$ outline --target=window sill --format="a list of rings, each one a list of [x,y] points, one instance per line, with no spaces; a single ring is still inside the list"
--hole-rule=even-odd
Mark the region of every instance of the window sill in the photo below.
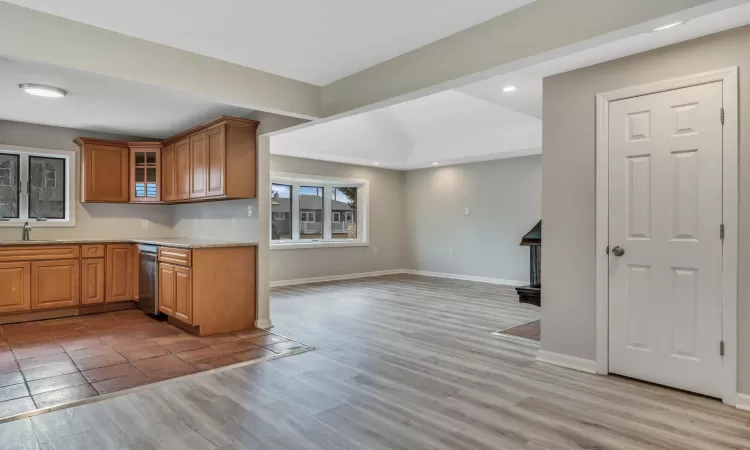
[[[270,243],[270,249],[274,250],[310,249],[327,248],[365,247],[368,247],[370,243],[362,241],[330,242],[332,241],[322,241],[318,242],[312,242],[308,243],[304,242],[274,243]]]
[[[38,222],[34,220],[27,220],[32,229],[45,228],[72,228],[76,226],[74,221],[54,221]],[[25,220],[13,220],[9,221],[0,221],[0,228],[22,228],[27,221]]]

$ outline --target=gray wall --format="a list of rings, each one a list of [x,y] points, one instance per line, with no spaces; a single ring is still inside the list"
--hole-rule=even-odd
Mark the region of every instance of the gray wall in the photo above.
[[[595,360],[595,94],[616,89],[733,66],[740,66],[740,119],[750,106],[750,53],[746,50],[750,37],[750,26],[733,30],[627,58],[547,78],[544,83],[543,154],[543,199],[544,239],[542,269],[544,307],[542,311],[542,346],[544,350]],[[739,392],[750,392],[750,327],[744,326],[744,319],[750,315],[750,279],[743,275],[750,269],[750,208],[743,195],[750,190],[750,121],[740,120],[740,159],[739,314]]]
[[[403,172],[391,170],[272,155],[271,160],[271,172],[278,172],[304,174],[343,178],[365,179],[370,181],[369,237],[370,247],[331,248],[280,250],[271,250],[271,281],[289,280],[399,269],[403,268],[402,250],[406,237],[404,210],[404,186],[405,176]]]
[[[530,230],[541,218],[541,155],[530,156],[406,172],[406,229],[407,233],[405,263],[407,268],[433,272],[440,272],[517,281],[529,281],[529,249],[518,245],[522,236]],[[465,215],[465,208],[470,208],[470,215]]]
[[[80,170],[77,170],[77,179],[75,192],[76,210],[76,226],[68,228],[37,228],[32,221],[32,239],[56,239],[94,237],[100,238],[117,237],[156,237],[171,236],[171,214],[168,206],[157,205],[101,204],[82,204],[78,202]],[[71,150],[79,151],[78,146],[72,141],[77,137],[81,136],[107,139],[144,140],[138,137],[107,134],[87,131],[8,121],[0,121],[0,144],[48,149]],[[9,240],[20,239],[22,231],[18,228],[0,228],[0,240]],[[141,223],[144,219],[149,221],[149,228],[142,228]]]

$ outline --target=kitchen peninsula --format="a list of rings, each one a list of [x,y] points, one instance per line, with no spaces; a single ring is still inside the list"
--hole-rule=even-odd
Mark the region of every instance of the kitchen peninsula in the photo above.
[[[176,238],[158,239],[78,239],[47,241],[0,241],[0,324],[30,321],[136,308],[139,298],[138,244],[149,244],[158,247],[158,279],[159,311],[167,315],[170,322],[194,334],[203,336],[252,328],[255,320],[255,297],[256,243]]]

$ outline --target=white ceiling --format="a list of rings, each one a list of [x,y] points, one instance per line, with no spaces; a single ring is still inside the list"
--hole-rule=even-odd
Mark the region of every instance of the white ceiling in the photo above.
[[[246,117],[253,111],[203,100],[170,90],[35,62],[12,60],[0,57],[0,119],[154,138],[163,138],[221,115]],[[51,85],[67,90],[68,94],[63,100],[30,96],[18,88],[19,83],[35,83]]]
[[[530,0],[471,0],[449,1],[421,0],[384,0],[376,1],[354,0],[200,0],[71,0],[61,1],[39,0],[4,0],[11,3],[113,31],[298,80],[322,86],[438,40],[534,1]]]
[[[367,165],[379,162],[382,167],[404,170],[431,166],[434,161],[441,165],[504,158],[541,152],[542,87],[544,77],[627,56],[740,26],[750,24],[750,3],[734,7],[694,19],[681,26],[663,32],[642,34],[500,75],[469,85],[376,110],[332,121],[321,120],[297,127],[290,132],[273,136],[272,153]],[[516,92],[507,93],[502,90],[507,85],[517,86]]]

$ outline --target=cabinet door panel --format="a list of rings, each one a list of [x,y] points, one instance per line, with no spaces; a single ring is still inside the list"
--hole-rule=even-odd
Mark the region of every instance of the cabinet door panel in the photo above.
[[[191,185],[190,198],[201,198],[206,196],[207,176],[207,156],[206,133],[198,133],[190,137],[191,169]]]
[[[141,143],[132,143],[130,150],[130,203],[156,203],[161,202],[162,195],[161,180],[162,175],[161,168],[161,161],[162,153],[161,144],[157,143],[148,143],[148,145]]]
[[[91,143],[84,145],[83,156],[84,174],[83,179],[83,202],[129,202],[129,151],[127,147],[122,147]]]
[[[162,151],[162,181],[161,185],[162,191],[162,197],[163,201],[172,201],[176,199],[176,180],[175,145],[171,143],[171,145],[164,147]]]
[[[214,196],[225,195],[224,183],[226,158],[225,151],[225,126],[221,126],[213,128],[206,131],[207,158],[207,196]]]
[[[174,316],[175,294],[175,267],[169,264],[159,263],[159,309],[161,312],[170,316]]]
[[[0,263],[0,313],[7,313],[29,311],[31,307],[31,298],[30,294],[31,286],[31,264],[27,262],[23,263]]]
[[[81,278],[81,304],[85,305],[96,304],[100,304],[105,302],[105,258],[97,258],[95,259],[85,259],[82,261]]]
[[[175,266],[174,271],[175,284],[174,293],[174,317],[188,324],[192,324],[192,284],[191,269],[183,267]]]
[[[52,308],[77,306],[80,302],[80,264],[78,260],[69,260],[65,261],[44,261],[31,263],[32,280],[31,297],[31,306],[33,310]]]
[[[185,139],[175,144],[175,180],[176,185],[175,196],[175,200],[180,200],[189,199],[191,187],[190,141],[189,139]]]
[[[106,278],[106,302],[130,301],[134,299],[134,289],[133,285],[134,279],[134,253],[132,245],[121,245],[107,245]]]

